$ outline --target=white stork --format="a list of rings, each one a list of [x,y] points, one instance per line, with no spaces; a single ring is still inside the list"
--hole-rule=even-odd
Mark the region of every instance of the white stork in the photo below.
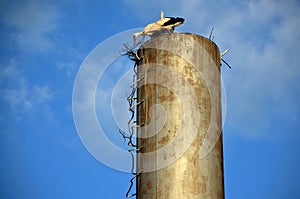
[[[134,40],[134,45],[136,45],[136,38],[142,35],[142,42],[144,39],[145,35],[147,35],[151,37],[155,37],[165,33],[173,33],[175,27],[179,26],[180,25],[184,22],[184,19],[179,17],[164,17],[164,14],[162,10],[161,13],[160,20],[157,21],[153,23],[148,24],[143,30],[143,31],[135,33],[133,36]]]

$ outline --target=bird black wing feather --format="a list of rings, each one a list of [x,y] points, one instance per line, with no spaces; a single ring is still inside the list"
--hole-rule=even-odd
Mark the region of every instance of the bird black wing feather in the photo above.
[[[184,22],[184,19],[179,17],[174,18],[176,17],[166,17],[170,19],[169,20],[163,24],[161,25],[163,26],[167,26],[175,24],[179,22],[182,23]]]

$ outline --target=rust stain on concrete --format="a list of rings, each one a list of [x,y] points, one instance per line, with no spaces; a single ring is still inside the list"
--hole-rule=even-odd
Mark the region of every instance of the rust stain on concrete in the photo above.
[[[185,33],[178,33],[164,35],[154,38],[144,44],[138,51],[139,56],[144,58],[142,64],[138,66],[138,70],[139,74],[145,74],[145,81],[144,85],[138,88],[138,100],[144,99],[145,103],[138,107],[138,123],[145,123],[146,126],[153,122],[160,122],[151,120],[150,107],[156,104],[162,105],[167,115],[165,123],[161,130],[153,136],[146,138],[138,138],[138,145],[142,147],[142,153],[153,152],[170,144],[178,135],[179,130],[187,123],[181,121],[183,104],[175,93],[164,86],[151,83],[147,85],[147,81],[151,79],[165,80],[178,88],[186,86],[192,87],[196,96],[195,100],[200,112],[200,116],[199,121],[194,118],[188,118],[194,123],[199,123],[197,130],[197,134],[187,150],[171,164],[156,171],[146,172],[141,173],[137,179],[137,199],[224,199],[223,159],[222,148],[222,141],[221,136],[209,154],[204,159],[199,159],[199,152],[211,120],[212,114],[221,114],[221,99],[212,99],[213,96],[221,96],[220,93],[212,96],[204,78],[211,78],[215,88],[214,92],[221,92],[220,87],[220,53],[216,44],[206,38],[197,35]],[[183,80],[167,72],[155,72],[157,67],[165,67],[176,71],[185,78]],[[210,67],[214,71],[213,76],[203,78],[199,72],[204,67]],[[157,130],[155,126],[156,125],[142,129],[139,133],[146,135]],[[174,152],[162,155],[164,160],[176,157],[176,149]],[[141,169],[146,166],[144,161],[138,156],[138,162],[137,166]],[[154,158],[151,163],[159,165],[161,160]],[[209,65],[204,61],[211,58],[213,64]],[[147,64],[154,64],[155,66],[148,71]],[[221,130],[221,119],[215,123]],[[192,130],[188,130],[184,133],[188,136]],[[172,52],[164,49],[173,49]],[[202,47],[199,51],[198,44]]]

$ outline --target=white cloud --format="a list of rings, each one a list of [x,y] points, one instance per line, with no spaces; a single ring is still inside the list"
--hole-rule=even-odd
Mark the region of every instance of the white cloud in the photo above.
[[[14,60],[10,60],[9,64],[5,67],[1,67],[1,83],[3,88],[1,90],[1,95],[4,100],[8,103],[11,109],[16,110],[20,107],[18,106],[24,107],[22,108],[28,109],[32,107],[32,105],[29,99],[28,98],[28,94],[27,83],[26,81],[18,69],[17,70],[16,64]]]
[[[41,112],[49,119],[53,121],[53,117],[52,112],[49,104],[53,98],[54,95],[49,86],[45,85],[40,85],[36,84],[31,86],[25,75],[18,66],[18,65],[13,59],[5,66],[1,66],[0,77],[0,92],[1,96],[5,103],[9,105],[10,110],[15,119],[21,120],[25,118],[31,118],[37,116],[36,113],[38,113],[39,117]]]
[[[56,8],[52,5],[46,1],[31,0],[28,2],[22,2],[24,3],[17,2],[11,3],[7,5],[3,5],[2,10],[2,14],[1,21],[9,27],[13,28],[13,31],[11,33],[11,37],[18,47],[24,50],[42,51],[48,49],[53,45],[50,36],[56,29],[56,21],[58,16],[58,12]]]
[[[48,86],[43,85],[43,86],[38,85],[34,85],[32,89],[33,93],[33,96],[36,102],[42,104],[40,103],[44,103],[50,101],[52,99],[53,95],[50,90]]]
[[[81,47],[74,47],[66,45],[64,45],[63,52],[60,52],[64,55],[63,56],[56,65],[56,67],[59,71],[64,73],[68,78],[73,78],[76,74],[77,71],[79,67],[82,63],[85,57],[87,56],[88,52],[84,51]]]
[[[131,92],[130,84],[132,81],[133,70],[132,69],[134,63],[128,60],[127,56],[126,58],[120,58],[110,65],[102,77],[101,81],[99,83],[97,90],[97,107],[98,113],[102,113],[102,118],[98,118],[103,123],[108,123],[109,120],[113,119],[117,126],[119,128],[124,131],[128,131],[127,123],[130,117],[128,104],[127,97]],[[117,136],[121,136],[118,133]]]
[[[243,12],[243,16],[250,16],[246,19],[240,18],[245,22],[247,27],[245,32],[241,24],[238,31],[229,32],[234,27],[228,27],[224,34],[228,35],[233,34],[227,38],[226,42],[232,49],[232,54],[229,56],[234,66],[232,73],[226,74],[225,79],[229,81],[228,86],[230,91],[228,94],[231,98],[228,109],[233,121],[239,121],[243,129],[238,129],[246,136],[263,137],[271,135],[267,133],[272,127],[272,119],[277,117],[276,122],[281,122],[277,119],[279,114],[283,117],[295,117],[299,108],[298,103],[299,99],[299,95],[289,91],[298,89],[295,85],[300,73],[296,59],[298,50],[298,44],[292,41],[299,40],[299,29],[300,23],[294,19],[300,17],[299,10],[294,7],[286,7],[285,3],[277,4],[271,1],[262,1],[255,4],[251,3]],[[289,12],[282,12],[283,9]],[[256,30],[259,34],[255,33]]]
[[[167,15],[177,15],[186,17],[185,23],[179,30],[183,32],[190,32],[207,36],[212,26],[215,26],[215,40],[221,50],[230,48],[230,52],[224,58],[234,67],[229,71],[226,67],[223,67],[223,78],[226,86],[228,107],[227,105],[227,125],[234,128],[242,136],[259,138],[268,136],[274,122],[280,122],[278,118],[296,118],[299,113],[299,104],[300,98],[297,78],[300,76],[300,70],[297,58],[299,51],[298,41],[300,40],[300,6],[299,2],[295,0],[287,1],[282,0],[238,1],[204,1],[193,0],[189,1],[180,1],[170,3],[166,6],[157,1],[146,4],[152,4],[153,10],[165,9]],[[148,6],[144,6],[142,2],[135,0],[130,0],[128,5],[133,7],[137,15],[141,16],[147,12]],[[297,125],[296,122],[288,125]],[[153,12],[149,12],[153,16]]]

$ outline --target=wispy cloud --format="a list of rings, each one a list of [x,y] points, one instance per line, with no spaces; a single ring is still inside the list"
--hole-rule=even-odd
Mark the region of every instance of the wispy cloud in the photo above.
[[[69,78],[73,78],[75,75],[83,60],[87,53],[88,52],[83,51],[80,47],[76,48],[70,46],[66,46],[63,53],[63,56],[56,65],[57,69],[61,72],[62,72]]]
[[[6,65],[1,67],[0,76],[1,81],[0,84],[0,89],[1,97],[4,103],[8,105],[14,119],[19,120],[34,118],[42,113],[48,118],[45,119],[53,120],[53,116],[49,104],[55,95],[48,85],[30,84],[24,73],[18,68],[18,64],[13,60],[9,60],[11,61]]]
[[[17,70],[16,64],[14,60],[10,60],[10,61],[7,66],[1,67],[1,84],[2,82],[1,94],[2,98],[8,103],[11,109],[16,110],[20,107],[23,107],[23,109],[30,109],[32,106],[31,102],[28,98],[28,92],[27,83],[26,81],[18,69]]]
[[[228,116],[234,121],[238,121],[240,125],[236,129],[245,136],[249,137],[265,137],[270,135],[274,122],[296,127],[296,122],[287,124],[281,122],[282,117],[295,118],[299,112],[299,106],[297,102],[299,98],[298,92],[290,92],[300,90],[295,86],[300,73],[296,59],[299,46],[291,40],[299,40],[299,29],[300,23],[294,19],[300,17],[299,8],[296,3],[293,5],[284,2],[276,3],[272,1],[260,1],[258,2],[246,4],[242,11],[231,11],[235,18],[240,19],[241,23],[237,26],[231,23],[226,27],[226,22],[220,24],[221,32],[218,36],[224,44],[229,46],[232,50],[232,54],[228,56],[232,63],[235,67],[230,73],[226,73],[224,77],[227,81],[228,95],[231,99],[228,108],[229,112]],[[224,33],[225,37],[221,38]]]
[[[58,10],[52,5],[46,1],[31,0],[26,2],[2,3],[1,13],[1,17],[0,19],[2,23],[11,28],[11,38],[17,46],[19,48],[25,50],[38,51],[42,51],[51,48],[53,44],[51,40],[51,35],[56,29],[56,21],[59,14]]]

